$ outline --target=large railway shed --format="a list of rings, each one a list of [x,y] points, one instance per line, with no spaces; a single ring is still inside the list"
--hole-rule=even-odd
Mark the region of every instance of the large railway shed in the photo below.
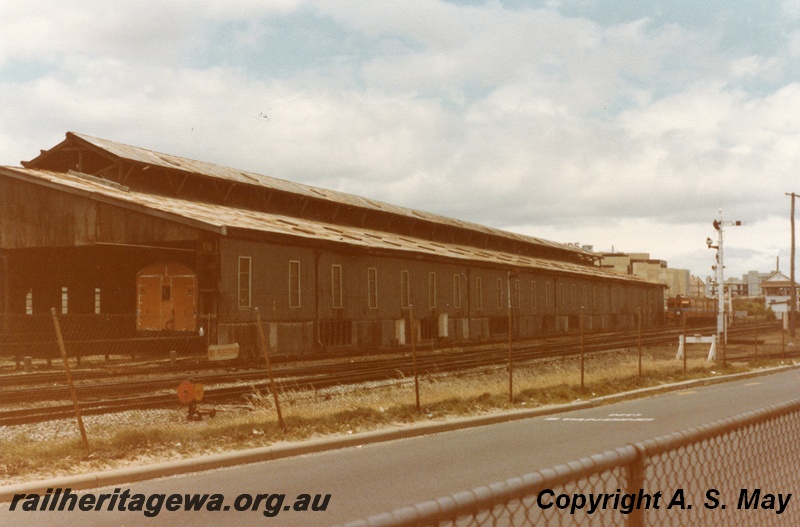
[[[663,322],[663,286],[599,267],[594,254],[581,249],[346,194],[165,154],[76,133],[67,133],[65,140],[19,167],[0,167],[0,308],[5,314],[34,315],[61,306],[62,313],[102,316],[115,314],[135,316],[135,333],[204,333],[209,343],[252,345],[257,307],[273,348],[290,354],[338,347],[383,348],[407,344],[413,330],[417,340],[474,341],[508,337],[509,326],[518,339],[576,330],[582,317],[586,330],[616,330],[634,327],[639,311],[646,327]]]

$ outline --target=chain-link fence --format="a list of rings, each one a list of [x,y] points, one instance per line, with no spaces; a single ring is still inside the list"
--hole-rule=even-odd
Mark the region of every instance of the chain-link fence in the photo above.
[[[465,526],[554,526],[569,525],[592,526],[737,526],[800,525],[800,503],[794,503],[792,497],[800,488],[800,399],[700,427],[617,449],[545,470],[347,524],[346,527],[381,527],[418,525]]]

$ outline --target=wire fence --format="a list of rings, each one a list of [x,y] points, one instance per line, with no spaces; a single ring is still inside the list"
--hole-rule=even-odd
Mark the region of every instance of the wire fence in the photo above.
[[[137,330],[137,315],[112,314],[102,315],[69,314],[58,316],[64,340],[70,351],[70,356],[79,361],[82,357],[120,355],[144,357],[167,354],[171,350],[181,354],[199,354],[205,352],[206,339],[195,332],[154,332]],[[0,314],[0,357],[16,358],[19,363],[25,356],[40,359],[53,359],[59,356],[52,316],[48,314]]]
[[[610,451],[563,465],[350,523],[344,527],[458,526],[646,526],[747,526],[800,525],[800,504],[792,502],[792,496],[800,486],[800,399],[696,428]]]

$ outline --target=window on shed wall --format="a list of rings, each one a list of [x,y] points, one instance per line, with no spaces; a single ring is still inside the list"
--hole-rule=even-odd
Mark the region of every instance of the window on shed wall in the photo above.
[[[565,303],[565,301],[564,284],[559,284],[559,287],[558,296],[556,300],[557,307],[563,307]]]
[[[33,314],[33,290],[29,289],[25,297],[25,312],[28,316]]]
[[[377,268],[368,268],[368,309],[378,309],[377,284]]]
[[[500,309],[504,308],[503,301],[504,297],[503,286],[503,282],[501,278],[497,278],[496,282],[497,304],[497,308]]]
[[[289,302],[290,308],[300,308],[301,306],[300,262],[293,260],[289,262],[290,266],[289,273]]]
[[[552,284],[548,282],[545,285],[545,306],[548,308],[552,307]]]
[[[520,283],[519,279],[515,279],[514,283],[513,294],[513,305],[516,309],[520,308],[521,302],[520,287]]]
[[[453,290],[454,300],[453,304],[454,308],[461,308],[461,283],[459,274],[454,274],[453,279]]]
[[[341,265],[332,265],[331,270],[332,303],[332,308],[337,309],[342,308],[342,269]]]
[[[585,284],[582,289],[582,308],[588,308],[588,296],[587,287]]]
[[[571,306],[574,307],[577,305],[577,301],[576,286],[574,283],[571,287]]]
[[[252,283],[251,274],[252,261],[251,257],[244,256],[240,256],[238,260],[238,307],[241,308],[251,307],[252,298],[251,287]]]
[[[95,288],[94,293],[95,291],[94,302],[94,313],[97,314],[101,314],[101,289],[99,288]]]
[[[434,272],[430,272],[429,275],[429,306],[431,309],[436,308],[437,301],[436,280],[436,275]]]
[[[482,277],[476,277],[476,283],[475,281],[476,291],[476,309],[481,310],[483,307],[483,300]]]
[[[401,270],[400,283],[401,292],[400,290],[401,307],[406,308],[410,306],[410,280],[409,271],[405,270]]]
[[[61,292],[61,314],[68,314],[68,288],[66,287],[62,287]]]
[[[536,310],[537,306],[536,291],[536,283],[535,281],[531,281],[531,306],[532,310]]]

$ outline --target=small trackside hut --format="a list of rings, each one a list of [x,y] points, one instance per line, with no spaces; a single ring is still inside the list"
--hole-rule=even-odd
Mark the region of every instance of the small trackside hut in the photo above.
[[[645,327],[663,323],[664,286],[598,267],[595,255],[582,249],[363,198],[134,147],[81,134],[67,133],[66,140],[19,167],[0,167],[0,309],[4,314],[37,314],[62,305],[64,314],[131,315],[130,334],[161,332],[203,336],[204,344],[238,343],[246,351],[256,349],[254,325],[257,307],[273,350],[291,355],[340,348],[378,349],[405,345],[413,332],[418,341],[467,342],[508,338],[510,313],[512,334],[519,339],[577,330],[581,324],[589,331],[635,328],[639,312]]]

